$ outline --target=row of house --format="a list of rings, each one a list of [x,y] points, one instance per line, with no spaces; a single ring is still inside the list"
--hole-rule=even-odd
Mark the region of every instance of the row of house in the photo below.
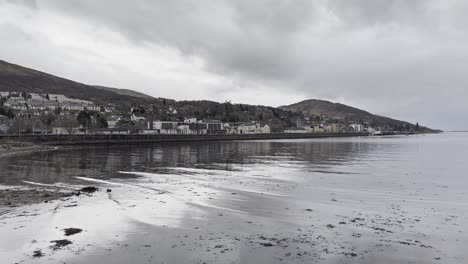
[[[224,123],[218,120],[199,120],[196,118],[185,118],[183,122],[175,121],[166,121],[158,120],[152,121],[142,117],[132,115],[130,119],[134,122],[145,123],[145,128],[137,130],[137,133],[146,134],[170,134],[193,135],[216,134],[250,134],[271,133],[271,130],[268,124],[262,124],[257,122],[245,123]],[[123,130],[127,131],[127,129],[119,129],[118,125],[120,118],[114,115],[115,116],[109,116],[107,121],[109,126],[107,130],[103,129],[95,132],[101,134],[121,134]]]
[[[5,98],[4,106],[8,107],[15,110],[20,111],[32,110],[37,111],[54,110],[59,108],[65,111],[84,111],[82,110],[100,111],[101,107],[93,103],[94,102],[78,99],[70,98],[64,95],[56,94],[17,93],[13,92],[0,92],[0,98]]]

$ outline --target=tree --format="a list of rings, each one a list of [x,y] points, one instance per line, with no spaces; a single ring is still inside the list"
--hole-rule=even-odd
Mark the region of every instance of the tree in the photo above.
[[[13,109],[9,109],[6,116],[10,119],[12,119],[16,116],[15,115],[12,110]]]
[[[73,135],[76,132],[79,125],[79,123],[77,119],[71,118],[70,119],[64,120],[62,122],[63,127],[65,128],[69,135]]]
[[[50,100],[49,94],[46,94],[45,98],[47,99],[45,100]]]
[[[420,131],[420,126],[418,122],[416,124],[416,131],[420,132],[418,131]]]
[[[259,121],[263,121],[264,119],[263,115],[261,112],[258,118]]]
[[[107,119],[103,116],[99,114],[97,114],[96,117],[96,126],[99,128],[108,128],[108,124]]]
[[[77,120],[80,125],[84,127],[88,127],[91,123],[91,115],[86,111],[82,111],[78,113]]]
[[[4,108],[0,107],[0,115],[8,116],[7,115],[8,111]]]
[[[60,106],[54,109],[54,114],[56,115],[60,115],[62,111],[62,109]]]

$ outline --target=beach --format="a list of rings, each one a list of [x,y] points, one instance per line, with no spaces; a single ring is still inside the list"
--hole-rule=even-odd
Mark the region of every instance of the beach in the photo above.
[[[429,135],[410,137],[244,141],[234,142],[188,143],[144,146],[140,145],[89,147],[28,154],[20,160],[7,157],[0,159],[3,174],[0,178],[3,188],[28,188],[72,193],[87,187],[99,187],[93,191],[73,195],[45,197],[4,209],[0,217],[0,235],[10,239],[0,242],[0,253],[8,263],[21,262],[47,263],[54,262],[82,263],[390,263],[463,263],[468,257],[464,251],[468,244],[465,233],[468,214],[468,195],[462,173],[466,166],[462,159],[466,153],[464,136]],[[436,147],[441,152],[437,155],[432,151]],[[443,159],[450,153],[451,160]]]

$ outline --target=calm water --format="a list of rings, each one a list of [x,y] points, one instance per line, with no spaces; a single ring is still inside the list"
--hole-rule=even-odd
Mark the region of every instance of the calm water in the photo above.
[[[31,261],[33,250],[41,249],[46,256],[34,259],[37,264],[64,261],[68,263],[374,263],[468,263],[468,133],[448,133],[448,134],[402,137],[223,142],[91,147],[4,158],[0,158],[0,184],[8,186],[34,186],[39,183],[68,189],[91,185],[112,189],[111,193],[99,192],[89,197],[83,196],[64,201],[18,208],[0,217],[0,255],[10,263]],[[61,229],[68,227],[83,228],[84,232],[69,238],[74,244],[61,250],[51,250],[50,241],[64,238]]]

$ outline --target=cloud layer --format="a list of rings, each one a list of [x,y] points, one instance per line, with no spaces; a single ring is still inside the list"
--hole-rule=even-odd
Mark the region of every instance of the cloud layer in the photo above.
[[[273,105],[289,104],[306,98],[323,98],[350,104],[377,113],[446,129],[468,128],[468,88],[468,49],[467,18],[468,2],[460,0],[415,0],[411,1],[395,0],[321,0],[311,1],[259,0],[154,1],[76,0],[24,0],[20,1],[0,0],[0,57],[8,61],[39,69],[86,83],[128,88],[158,96],[179,99],[205,99]]]

